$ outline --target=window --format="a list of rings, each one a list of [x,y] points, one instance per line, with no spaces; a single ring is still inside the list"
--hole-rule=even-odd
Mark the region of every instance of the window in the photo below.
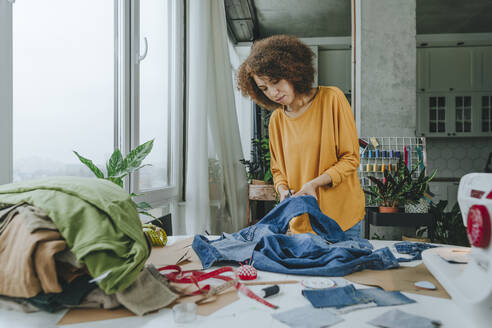
[[[114,148],[119,147],[124,153],[144,142],[154,138],[154,148],[144,163],[153,165],[143,169],[128,180],[125,187],[130,192],[144,193],[142,198],[155,206],[162,206],[178,195],[179,142],[182,101],[182,63],[183,3],[178,0],[163,1],[155,0],[138,1],[120,0],[22,0],[12,4],[7,1],[0,1],[0,104],[0,150],[3,154],[0,160],[0,183],[57,175],[93,176],[72,153],[72,149],[91,159],[102,169]]]
[[[444,97],[429,97],[429,132],[445,132],[446,108],[445,102],[446,98]]]
[[[104,167],[105,159],[109,157],[114,147],[114,122],[115,118],[114,85],[115,81],[114,64],[116,59],[114,55],[114,1],[86,0],[69,1],[63,0],[23,0],[14,4],[13,13],[13,181],[50,176],[68,175],[93,176],[90,171],[82,166],[71,150],[75,150],[92,159],[100,168]]]

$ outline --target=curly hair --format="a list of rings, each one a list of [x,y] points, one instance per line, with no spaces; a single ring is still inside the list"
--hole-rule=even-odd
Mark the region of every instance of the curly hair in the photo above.
[[[281,106],[268,98],[257,86],[253,76],[266,77],[271,80],[279,80],[284,79],[293,84],[295,94],[305,94],[309,92],[314,81],[314,77],[315,69],[312,62],[314,57],[313,51],[296,37],[287,35],[276,35],[258,41],[253,44],[250,54],[240,67],[237,74],[237,82],[238,88],[244,96],[249,96],[253,101],[266,108],[271,110]]]

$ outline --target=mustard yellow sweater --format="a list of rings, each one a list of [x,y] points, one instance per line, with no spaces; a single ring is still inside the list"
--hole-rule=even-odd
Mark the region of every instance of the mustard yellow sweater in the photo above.
[[[318,202],[322,212],[337,222],[344,231],[350,228],[363,219],[365,212],[365,204],[364,195],[359,182],[357,171],[359,164],[359,151],[358,138],[354,118],[349,104],[341,90],[335,87],[319,87],[319,91],[308,109],[299,116],[294,118],[290,117],[280,108],[275,110],[271,116],[269,126],[269,133],[271,157],[271,169],[276,190],[279,184],[284,184],[297,192],[307,182],[323,174],[328,174],[332,180],[332,184],[320,187],[317,191]],[[290,228],[293,233],[313,232],[307,215],[302,215],[290,221]]]

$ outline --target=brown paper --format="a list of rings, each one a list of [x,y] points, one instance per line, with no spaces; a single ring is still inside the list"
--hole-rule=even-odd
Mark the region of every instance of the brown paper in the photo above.
[[[367,285],[380,287],[387,291],[399,291],[450,299],[450,297],[446,291],[428,270],[423,263],[414,267],[400,267],[395,269],[385,270],[365,270],[348,275],[344,277],[352,282]],[[419,281],[428,281],[432,283],[436,286],[436,290],[431,290],[419,289],[413,284]]]
[[[238,300],[239,298],[237,290],[234,288],[232,288],[227,290],[215,297],[202,303],[198,304],[197,313],[198,315],[207,316],[232,303]],[[192,296],[179,299],[177,303],[193,303],[199,300],[202,297],[199,295],[195,296]]]
[[[130,311],[123,308],[113,310],[103,309],[70,309],[61,319],[56,325],[66,325],[71,324],[115,319],[127,317],[136,316]],[[197,309],[197,315],[207,316],[232,303],[239,299],[237,290],[231,288],[211,299],[206,302],[198,304]],[[189,303],[198,301],[202,296],[198,295],[196,296],[191,296],[178,299],[178,303]],[[167,307],[171,309],[176,303],[174,303]]]
[[[114,319],[134,316],[136,315],[124,308],[112,309],[114,310],[96,308],[90,309],[79,308],[75,309],[71,309],[68,311],[66,313],[56,325],[66,325],[70,324],[81,323]]]
[[[186,271],[191,270],[202,270],[203,267],[199,258],[195,251],[192,249],[193,237],[191,237],[179,241],[169,246],[152,248],[147,264],[152,263],[155,267],[160,267],[168,265],[180,265],[182,269]]]

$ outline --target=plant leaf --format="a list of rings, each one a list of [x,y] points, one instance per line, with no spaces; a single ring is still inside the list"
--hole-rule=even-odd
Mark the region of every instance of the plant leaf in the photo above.
[[[140,203],[135,203],[135,204],[137,208],[137,209],[144,210],[148,210],[153,208],[148,203],[144,202],[138,202]]]
[[[124,159],[123,162],[122,170],[129,173],[134,171],[144,166],[140,166],[142,162],[152,149],[154,140],[154,139],[148,141],[132,150]]]
[[[123,180],[121,178],[109,177],[107,179],[112,182],[116,184],[122,188],[123,188]]]
[[[106,165],[107,169],[108,177],[114,177],[120,175],[121,170],[123,163],[123,157],[120,150],[116,149],[111,156],[109,160]]]
[[[90,160],[82,156],[75,151],[73,151],[74,153],[82,163],[86,165],[96,176],[96,177],[104,179],[104,175],[102,171]]]

